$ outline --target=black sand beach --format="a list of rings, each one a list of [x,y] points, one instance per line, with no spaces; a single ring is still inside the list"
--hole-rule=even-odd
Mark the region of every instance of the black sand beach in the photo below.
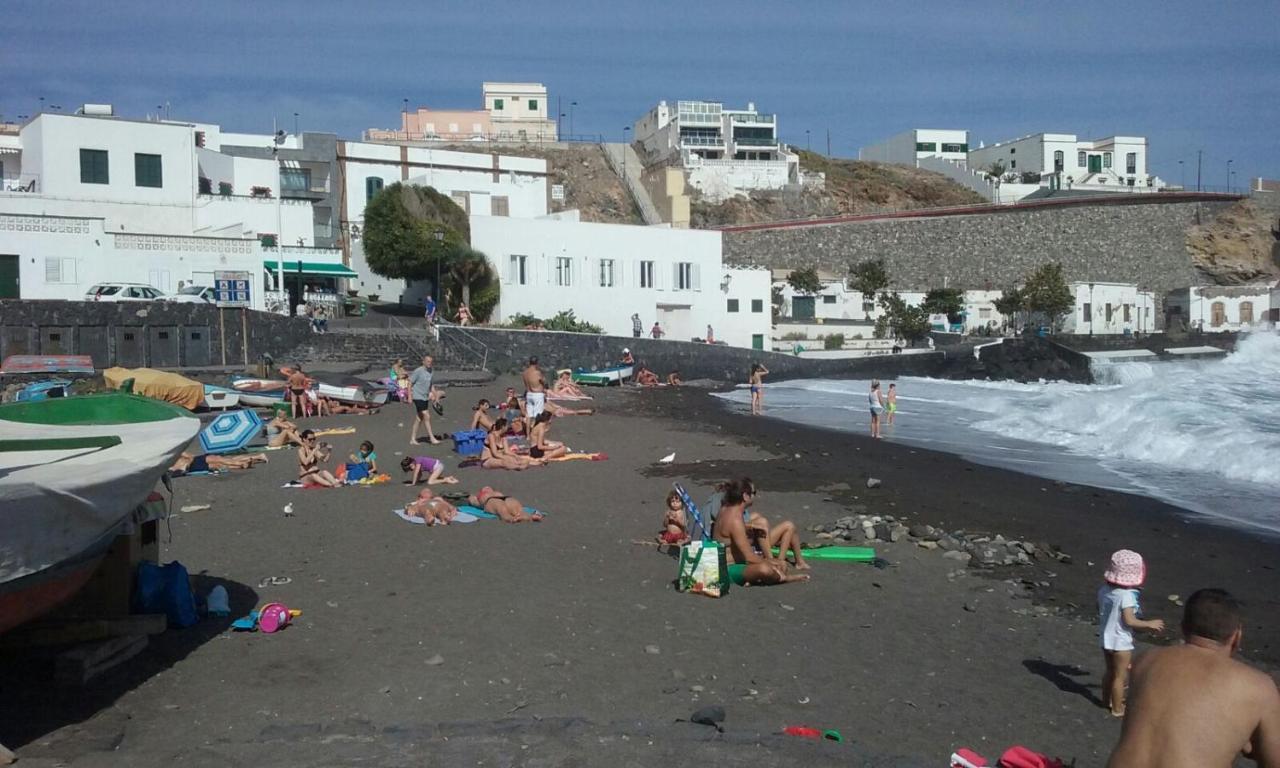
[[[1145,499],[1048,482],[894,444],[731,413],[700,390],[600,392],[601,415],[557,420],[553,435],[579,450],[608,452],[608,462],[570,462],[520,473],[457,469],[465,489],[489,484],[549,513],[544,523],[515,526],[489,522],[430,529],[405,523],[390,513],[413,495],[400,483],[334,490],[281,489],[297,472],[291,451],[272,452],[270,464],[237,474],[176,480],[174,507],[211,503],[212,509],[175,515],[163,557],[183,561],[203,589],[224,582],[232,592],[233,616],[271,599],[304,611],[294,626],[279,634],[232,634],[223,619],[164,634],[136,662],[85,693],[51,690],[11,660],[5,667],[0,739],[30,765],[636,765],[704,763],[722,765],[942,765],[954,747],[968,746],[992,758],[1016,742],[1090,766],[1103,763],[1120,727],[1095,701],[1102,672],[1091,611],[1104,559],[1117,546],[1136,548],[1149,558],[1146,613],[1174,621],[1180,610],[1166,599],[1210,584],[1230,588],[1249,602],[1248,658],[1271,665],[1280,653],[1272,618],[1278,593],[1275,541],[1187,520],[1176,509]],[[858,503],[874,513],[1059,545],[1074,561],[981,572],[904,541],[880,547],[891,567],[815,562],[812,583],[736,590],[719,601],[674,592],[675,560],[634,540],[652,539],[659,526],[663,498],[673,479],[690,484],[700,501],[715,479],[751,475],[762,492],[756,507],[773,519],[792,518],[803,528],[833,521]],[[384,468],[395,469],[399,452],[456,460],[447,446],[407,446],[410,407],[398,404],[375,416],[312,420],[306,426],[356,426],[358,433],[327,438],[343,456],[367,438],[375,443]],[[442,431],[460,429],[476,397],[501,393],[502,381],[484,387],[451,389]],[[838,729],[846,743],[822,744],[776,735],[789,724]],[[726,708],[725,733],[678,721],[712,703]],[[882,479],[881,488],[866,490],[866,477]],[[842,481],[849,491],[819,491]],[[675,464],[654,463],[674,450]],[[1027,590],[1022,579],[1051,585]],[[273,576],[289,583],[258,586]]]

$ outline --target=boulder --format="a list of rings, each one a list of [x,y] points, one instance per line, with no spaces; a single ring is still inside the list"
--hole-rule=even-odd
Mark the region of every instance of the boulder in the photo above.
[[[877,478],[871,478],[869,477],[866,482],[866,488],[871,489],[877,488],[881,486],[881,481]]]

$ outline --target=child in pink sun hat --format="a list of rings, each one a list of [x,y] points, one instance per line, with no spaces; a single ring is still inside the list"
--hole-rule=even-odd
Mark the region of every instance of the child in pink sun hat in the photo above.
[[[1145,629],[1157,632],[1163,631],[1165,626],[1162,620],[1144,620],[1139,618],[1139,588],[1145,580],[1146,568],[1142,556],[1134,551],[1121,549],[1112,554],[1109,566],[1104,573],[1105,584],[1098,591],[1100,638],[1106,666],[1102,689],[1104,704],[1109,707],[1113,716],[1123,717],[1125,710],[1125,692],[1134,643],[1132,629]]]

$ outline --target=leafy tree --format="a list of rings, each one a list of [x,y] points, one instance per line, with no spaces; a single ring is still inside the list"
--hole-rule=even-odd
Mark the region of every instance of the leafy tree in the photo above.
[[[927,291],[922,304],[923,308],[930,314],[945,314],[950,324],[956,324],[962,322],[964,305],[963,292],[955,288],[939,288]]]
[[[600,326],[576,318],[574,310],[562,310],[555,316],[545,321],[544,326],[547,331],[562,331],[599,334],[603,332]]]
[[[875,294],[888,287],[890,281],[883,259],[876,259],[860,262],[850,266],[850,287],[864,294],[864,308],[869,304],[873,305],[875,300]]]
[[[363,239],[366,260],[373,272],[388,278],[414,280],[435,279],[438,270],[447,271],[449,263],[467,248],[469,240],[469,223],[465,212],[448,197],[429,187],[396,183],[380,191],[366,204]]]
[[[1021,290],[1015,286],[1004,288],[1001,297],[993,302],[995,310],[1006,318],[1005,324],[1018,324],[1016,319],[1025,309],[1025,298]]]
[[[1022,291],[1025,310],[1042,316],[1050,326],[1056,329],[1063,317],[1074,309],[1075,299],[1065,279],[1062,266],[1058,263],[1049,263],[1041,266],[1026,278]]]
[[[926,337],[930,330],[929,313],[924,307],[910,305],[895,292],[882,294],[879,300],[881,306],[884,310],[887,326],[893,330],[895,336],[905,339],[913,343]]]
[[[986,170],[986,173],[994,179],[1000,179],[1006,173],[1006,167],[1002,161],[997,160],[990,165]]]
[[[796,292],[803,295],[814,295],[820,292],[823,287],[816,268],[811,266],[793,270],[788,276],[787,281]]]

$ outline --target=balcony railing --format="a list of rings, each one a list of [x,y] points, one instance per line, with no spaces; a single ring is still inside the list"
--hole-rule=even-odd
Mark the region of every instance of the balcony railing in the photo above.
[[[39,176],[36,174],[19,174],[21,175],[5,176],[0,182],[0,191],[19,193],[39,193]]]
[[[738,146],[773,147],[777,146],[778,142],[776,138],[734,137],[734,144]]]
[[[758,124],[766,124],[771,125],[776,124],[776,115],[731,114],[731,121],[735,123]]]
[[[710,136],[680,135],[680,144],[685,147],[724,147],[725,143],[724,138],[719,136]]]

